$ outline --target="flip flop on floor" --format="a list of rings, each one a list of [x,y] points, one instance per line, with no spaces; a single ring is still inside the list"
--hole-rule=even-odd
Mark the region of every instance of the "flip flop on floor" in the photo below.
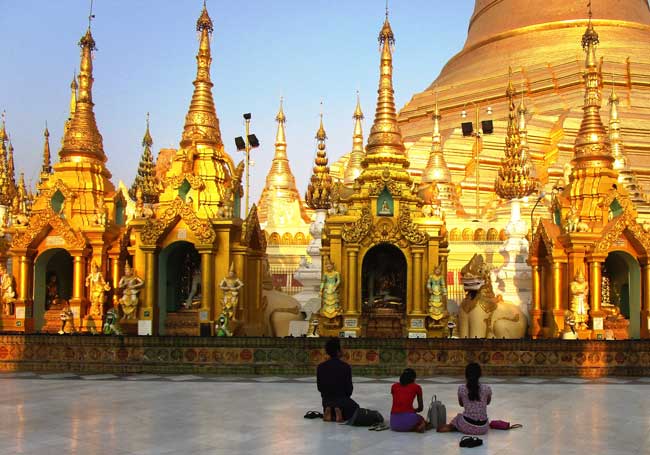
[[[388,430],[389,428],[389,426],[387,424],[383,423],[379,423],[369,427],[370,432],[371,431],[381,431]]]
[[[304,416],[304,418],[308,419],[312,419],[323,418],[323,414],[317,411],[308,411]]]
[[[467,436],[465,436],[461,438],[460,443],[459,442],[460,447],[466,447],[471,448],[479,446],[483,444],[483,440],[477,437]]]
[[[524,426],[521,424],[513,424],[511,425],[510,425],[509,429],[514,429],[521,428]]]

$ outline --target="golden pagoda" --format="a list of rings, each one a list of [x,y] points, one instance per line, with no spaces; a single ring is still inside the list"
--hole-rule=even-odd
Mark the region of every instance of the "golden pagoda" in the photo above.
[[[300,260],[305,254],[305,250],[310,240],[309,228],[310,224],[310,218],[297,189],[295,178],[291,170],[287,153],[287,146],[285,126],[286,120],[282,99],[276,119],[278,124],[275,143],[275,151],[262,193],[257,206],[260,225],[265,231],[267,239],[267,254],[272,271],[282,271],[286,274],[292,274],[298,266]]]
[[[543,219],[536,227],[528,260],[533,268],[533,290],[531,336],[536,337],[555,337],[562,333],[564,338],[595,339],[618,339],[648,337],[648,317],[650,306],[650,265],[648,261],[650,250],[650,236],[637,221],[637,213],[625,187],[619,183],[619,173],[614,165],[616,151],[613,155],[610,137],[616,138],[617,125],[607,134],[599,113],[602,102],[602,74],[596,48],[600,41],[593,22],[589,21],[581,41],[585,54],[583,115],[574,145],[569,178],[562,188],[556,185],[552,194],[551,219]],[[603,284],[609,289],[603,294]]]
[[[431,117],[437,103],[441,114],[440,131],[443,142],[442,150],[461,204],[445,214],[451,244],[450,267],[459,270],[477,250],[495,258],[504,237],[504,229],[510,214],[508,204],[496,195],[494,184],[501,161],[508,120],[507,99],[503,91],[508,79],[508,67],[513,66],[513,80],[522,80],[527,104],[527,143],[543,189],[548,195],[558,179],[564,178],[565,165],[570,162],[581,115],[582,59],[574,47],[588,21],[586,13],[573,2],[558,0],[531,0],[524,5],[520,0],[476,0],[473,14],[469,21],[467,40],[459,53],[449,60],[441,72],[427,88],[413,96],[399,112],[398,123],[402,131],[412,177],[419,184],[426,168],[432,146]],[[625,119],[622,134],[625,138],[630,171],[635,175],[641,193],[650,183],[650,165],[644,157],[650,142],[644,105],[647,96],[646,81],[650,72],[650,12],[646,0],[592,0],[595,16],[593,21],[603,39],[602,71],[608,81],[613,76],[620,98],[619,112]],[[479,153],[479,201],[480,222],[475,224],[475,196],[477,188],[474,169],[476,141],[462,136],[461,113],[475,106],[479,108],[482,120],[494,120],[494,133],[481,138]],[[334,179],[343,179],[347,155],[331,166]],[[522,202],[522,218],[528,221],[535,199]],[[645,219],[646,208],[638,207],[640,216]]]
[[[421,337],[437,333],[430,323],[425,286],[428,274],[439,264],[446,274],[446,236],[444,222],[441,217],[423,211],[424,202],[419,196],[408,171],[409,165],[397,120],[394,100],[392,54],[395,40],[387,15],[379,36],[381,54],[377,109],[362,162],[362,171],[354,182],[355,191],[351,195],[335,194],[337,205],[325,222],[322,251],[323,263],[322,299],[319,330],[322,335],[343,334],[347,336],[388,337]],[[318,153],[306,200],[313,207],[328,207],[332,184],[326,157]],[[319,152],[324,149],[325,135],[322,124],[318,134]]]
[[[95,332],[101,330],[102,319],[110,301],[109,295],[117,283],[120,258],[119,239],[124,227],[124,200],[116,193],[107,168],[102,138],[96,125],[92,96],[93,76],[92,53],[96,49],[90,26],[79,42],[81,51],[78,92],[71,107],[71,117],[66,125],[58,161],[53,167],[52,174],[44,178],[49,171],[49,131],[45,130],[44,165],[39,192],[29,212],[25,198],[30,198],[26,190],[21,184],[23,203],[18,206],[15,215],[30,216],[25,222],[15,222],[11,229],[13,236],[10,251],[13,267],[12,271],[17,283],[15,311],[11,316],[2,318],[2,330],[56,332],[61,326],[60,311],[69,304],[75,328]]]
[[[133,258],[133,268],[143,277],[144,286],[138,313],[139,332],[172,335],[246,334],[259,336],[262,332],[262,261],[265,254],[266,240],[259,224],[256,205],[252,207],[245,220],[240,218],[241,168],[236,168],[224,148],[213,98],[210,74],[211,57],[210,42],[213,25],[205,4],[195,27],[200,34],[194,90],[186,118],[180,144],[161,183],[163,188],[152,214],[141,211],[130,224],[128,252]],[[228,290],[225,278],[232,276],[245,284],[234,294]],[[220,326],[215,333],[215,322]]]
[[[146,129],[142,142],[143,151],[140,160],[137,173],[133,183],[129,191],[129,195],[132,199],[141,200],[143,204],[153,204],[158,202],[159,196],[159,183],[156,177],[154,160],[151,148],[153,144],[153,140],[150,132],[149,115],[147,112]]]

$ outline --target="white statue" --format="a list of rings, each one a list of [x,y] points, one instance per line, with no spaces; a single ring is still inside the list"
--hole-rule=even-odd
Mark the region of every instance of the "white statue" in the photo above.
[[[5,265],[1,263],[0,268],[0,272],[1,276],[0,281],[0,285],[2,289],[2,301],[3,315],[8,316],[13,314],[13,304],[15,300],[16,295],[13,286],[13,277],[8,273]]]
[[[126,262],[124,269],[124,275],[120,279],[118,286],[123,292],[122,296],[119,301],[122,308],[123,315],[123,319],[136,319],[137,315],[137,307],[139,299],[138,295],[144,283],[144,282],[130,266]]]

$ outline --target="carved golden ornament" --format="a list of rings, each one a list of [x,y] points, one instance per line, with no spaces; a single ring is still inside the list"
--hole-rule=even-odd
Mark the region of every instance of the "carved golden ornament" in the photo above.
[[[543,224],[540,219],[540,221],[533,237],[529,254],[531,257],[535,257],[539,255],[539,245],[543,243],[549,255],[553,254],[554,247],[554,243],[553,239],[549,236],[547,231]]]
[[[171,188],[176,189],[180,188],[184,181],[187,180],[191,188],[195,190],[203,190],[205,187],[205,183],[200,176],[189,173],[182,173],[184,174],[167,177],[164,179],[163,183],[165,187],[171,186]]]
[[[412,244],[418,245],[427,243],[428,239],[428,234],[419,230],[417,225],[412,220],[409,207],[405,205],[400,206],[400,213],[398,221],[399,228],[403,236]]]
[[[643,230],[642,226],[638,224],[634,218],[633,214],[629,212],[625,212],[624,214],[616,218],[614,224],[609,226],[599,241],[594,244],[593,254],[605,254],[609,252],[612,247],[620,238],[626,230],[631,233],[635,240],[642,246],[644,255],[650,253],[650,235]]]
[[[367,205],[361,208],[361,216],[353,223],[344,225],[342,232],[342,239],[347,243],[359,243],[369,233],[372,228],[372,217],[370,207],[371,206]]]
[[[260,226],[257,210],[257,205],[253,204],[248,216],[242,226],[242,244],[249,246],[255,246],[254,240],[257,240],[260,251],[266,251],[267,245],[267,240]]]
[[[372,239],[373,243],[389,242],[393,243],[397,243],[402,237],[399,229],[392,220],[391,218],[382,218],[373,226],[372,233]]]
[[[626,195],[622,195],[617,189],[611,189],[598,205],[601,209],[605,210],[609,210],[611,205],[616,199],[622,209],[624,213],[630,211],[634,211],[634,205]]]
[[[46,209],[37,213],[30,218],[28,225],[27,230],[15,236],[12,242],[12,249],[21,249],[28,248],[32,243],[43,231],[49,225],[59,235],[64,239],[68,247],[76,249],[82,249],[86,246],[87,242],[83,235],[79,232],[74,230],[67,221],[62,218],[49,207]]]
[[[401,196],[402,192],[400,188],[400,184],[391,178],[389,172],[387,177],[385,177],[388,170],[385,168],[382,172],[382,180],[375,180],[370,188],[369,192],[370,196],[378,196],[386,188],[393,197],[397,196]]]
[[[209,222],[199,219],[191,205],[187,204],[178,196],[171,204],[160,213],[157,220],[149,220],[143,229],[141,236],[142,241],[144,245],[155,246],[160,240],[175,223],[178,218],[182,219],[201,244],[213,244],[216,238],[216,234]]]

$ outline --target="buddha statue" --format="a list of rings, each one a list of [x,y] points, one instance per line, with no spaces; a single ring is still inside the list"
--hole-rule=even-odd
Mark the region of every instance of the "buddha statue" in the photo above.
[[[323,271],[320,287],[321,307],[320,314],[326,318],[331,319],[339,315],[341,311],[339,296],[339,288],[341,280],[339,272],[334,269],[334,266],[331,261],[328,261],[324,273]]]
[[[130,266],[127,261],[124,267],[124,276],[121,277],[118,286],[121,291],[122,289],[122,296],[119,301],[122,308],[123,315],[123,319],[135,319],[137,315],[137,308],[139,300],[138,296],[141,288],[143,287],[144,282]]]
[[[446,280],[442,273],[440,265],[437,265],[427,279],[426,288],[429,293],[428,310],[429,315],[435,322],[439,322],[448,315],[447,306],[447,295]]]
[[[582,270],[579,270],[574,280],[570,284],[570,292],[571,296],[570,305],[570,309],[573,313],[576,327],[583,330],[587,328],[589,305],[587,301],[588,292],[588,284],[585,280]]]

